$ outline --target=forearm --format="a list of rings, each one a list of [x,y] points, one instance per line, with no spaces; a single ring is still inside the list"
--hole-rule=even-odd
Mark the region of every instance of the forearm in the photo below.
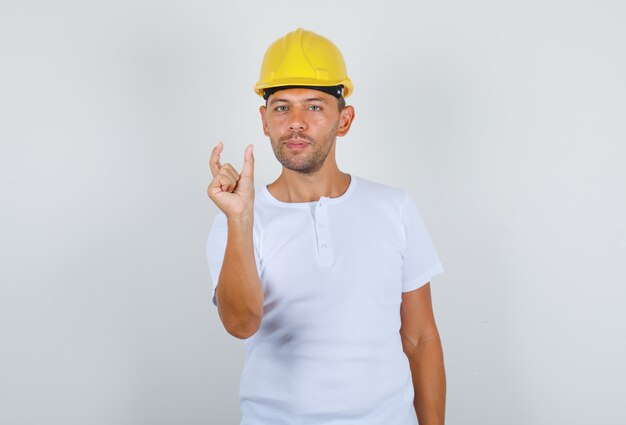
[[[217,302],[220,319],[229,333],[239,338],[247,338],[256,332],[260,324],[263,313],[263,292],[254,257],[254,249],[252,233],[252,219],[229,219],[228,226],[228,236],[224,259],[219,277],[217,289]]]
[[[446,390],[446,381],[442,347],[439,337],[437,336],[425,341],[420,341],[410,352],[406,353],[409,359],[415,395],[414,398],[414,406],[417,416],[420,425],[444,425]]]

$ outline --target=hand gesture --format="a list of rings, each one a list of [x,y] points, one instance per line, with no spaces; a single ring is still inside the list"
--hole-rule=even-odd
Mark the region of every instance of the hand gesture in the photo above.
[[[224,144],[220,142],[213,148],[210,159],[210,167],[214,178],[207,188],[208,195],[213,201],[224,213],[229,218],[252,218],[254,210],[254,167],[253,144],[247,145],[244,155],[244,164],[240,175],[230,163],[222,165],[219,160]]]

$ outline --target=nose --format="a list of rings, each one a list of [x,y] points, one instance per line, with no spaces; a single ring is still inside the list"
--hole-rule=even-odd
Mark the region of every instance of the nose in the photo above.
[[[291,112],[289,119],[289,130],[295,131],[304,130],[306,127],[306,121],[303,112],[294,107]]]

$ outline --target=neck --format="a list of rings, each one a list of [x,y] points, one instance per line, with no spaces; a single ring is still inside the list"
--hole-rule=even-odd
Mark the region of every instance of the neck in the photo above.
[[[339,170],[336,166],[328,170],[321,169],[316,172],[310,174],[306,174],[284,168],[281,174],[274,182],[266,187],[275,198],[283,202],[313,202],[319,200],[321,196],[332,198],[340,197],[349,187],[351,179],[350,175]]]

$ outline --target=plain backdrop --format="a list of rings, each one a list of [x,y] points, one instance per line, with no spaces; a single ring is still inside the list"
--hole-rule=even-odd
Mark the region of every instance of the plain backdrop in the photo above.
[[[210,300],[210,279],[205,257],[205,240],[217,208],[205,194],[211,175],[208,164],[211,149],[221,139],[225,144],[222,159],[240,169],[246,144],[255,144],[255,184],[270,184],[281,170],[263,133],[258,112],[261,101],[253,92],[265,48],[284,34],[301,26],[331,38],[343,51],[356,90],[348,100],[357,110],[350,134],[337,140],[337,161],[343,171],[409,190],[419,207],[447,272],[432,279],[434,307],[444,346],[448,383],[447,423],[452,425],[625,424],[626,282],[626,4],[622,1],[291,1],[63,1],[2,1],[0,12],[0,423],[8,425],[89,425],[239,424],[238,393],[244,343],[226,333]]]

